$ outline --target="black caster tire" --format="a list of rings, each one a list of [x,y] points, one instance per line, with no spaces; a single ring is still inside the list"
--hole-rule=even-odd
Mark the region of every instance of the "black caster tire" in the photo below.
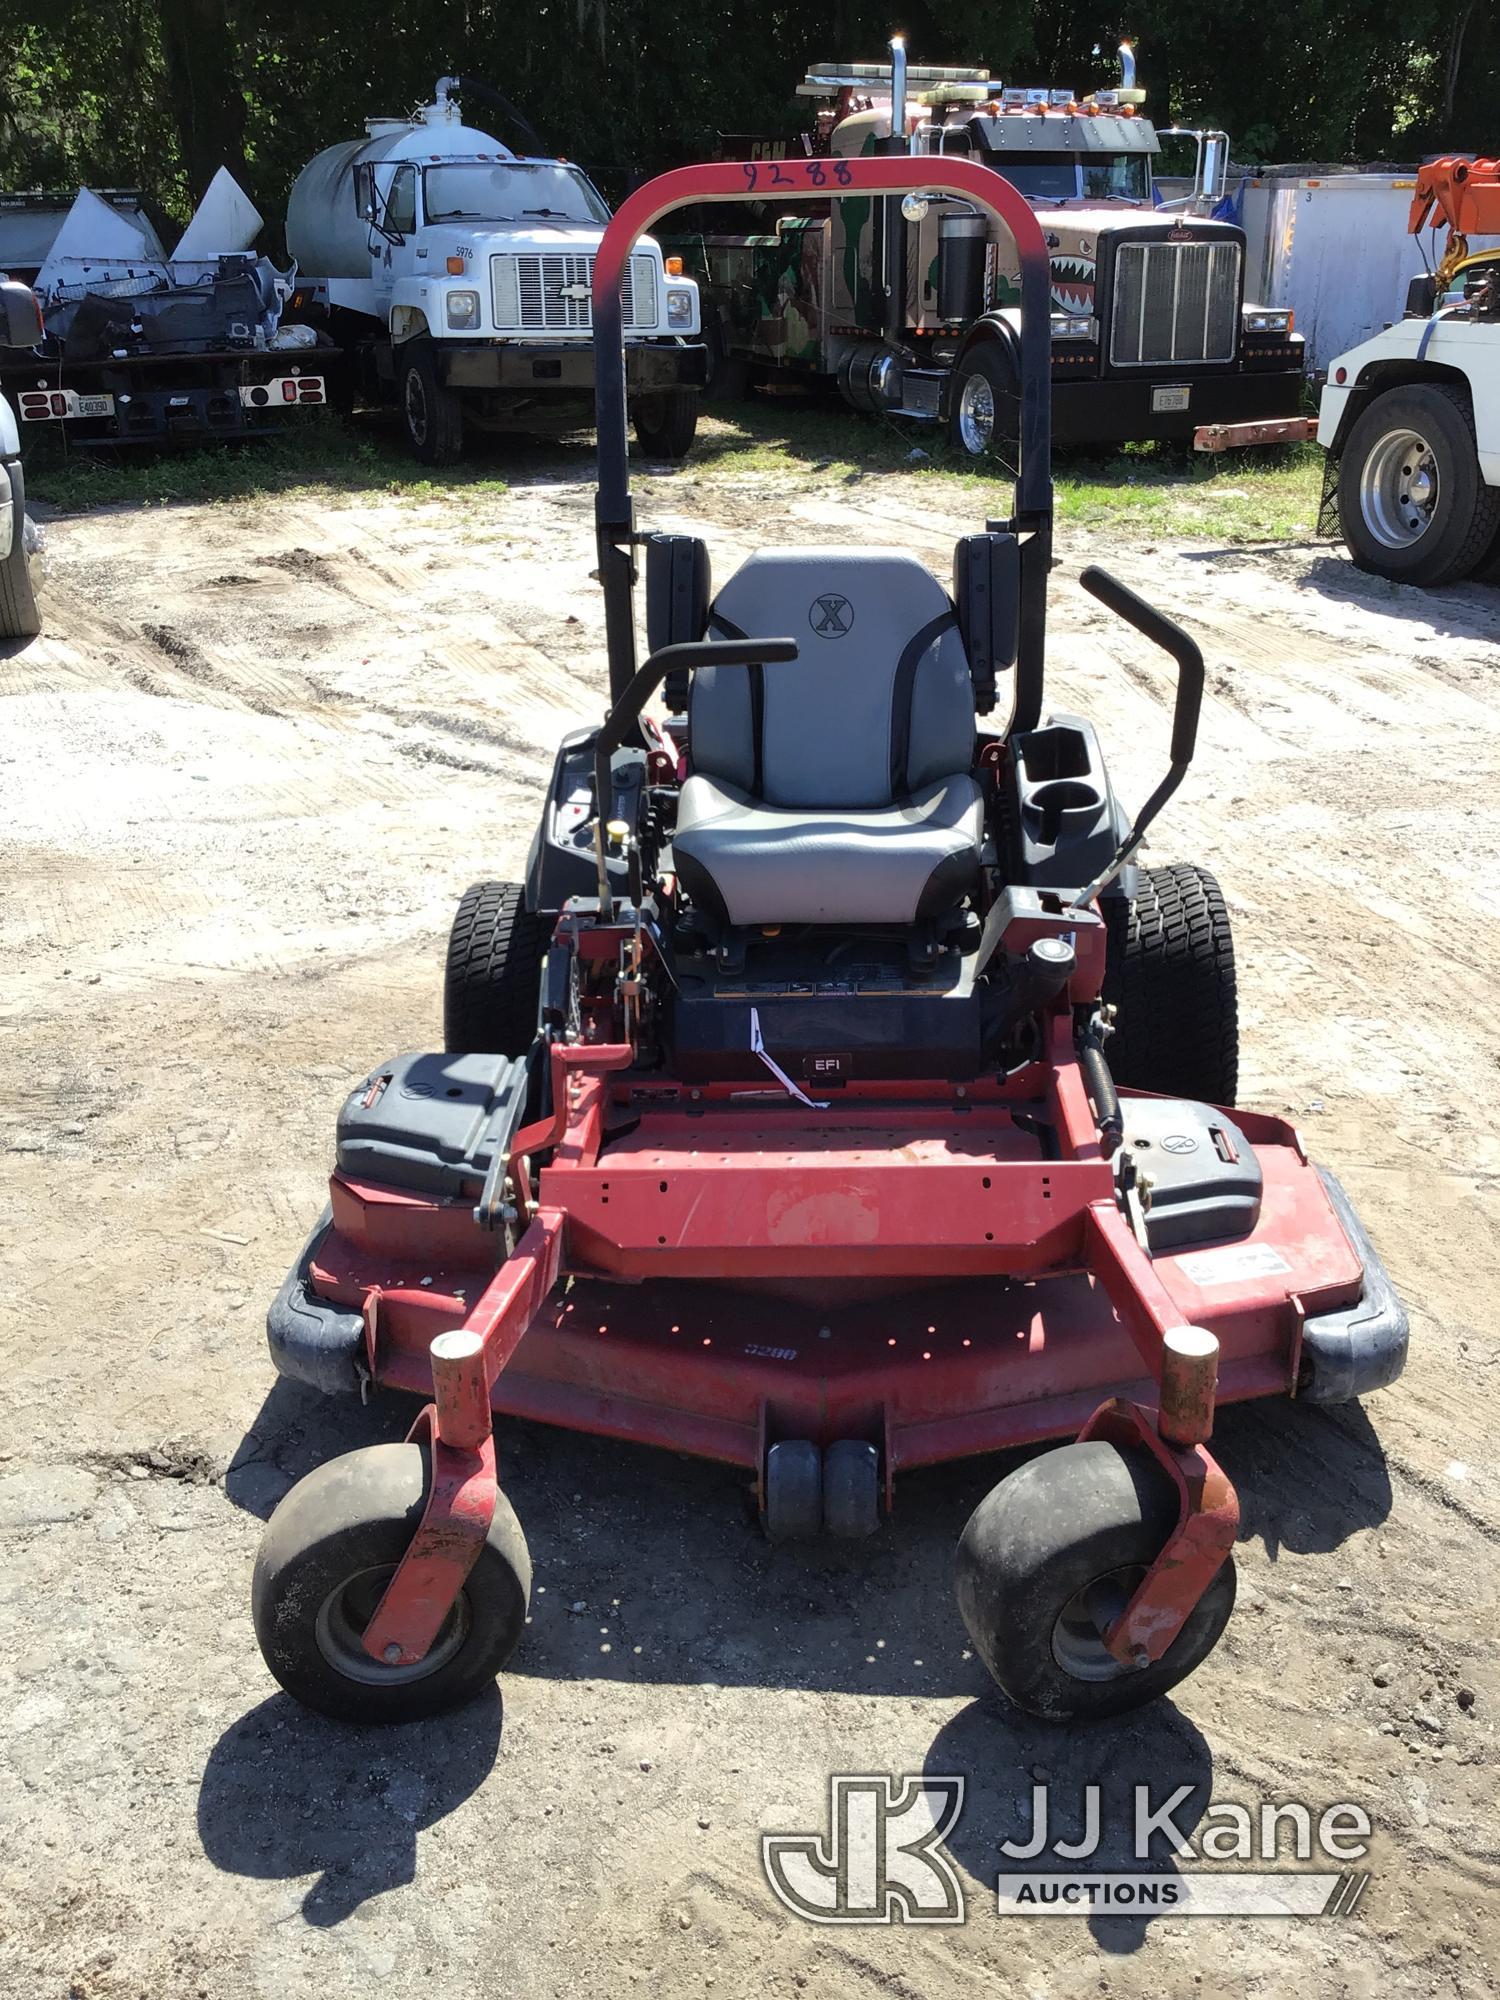
[[[358,1640],[420,1522],[428,1491],[429,1453],[415,1442],[368,1447],[328,1461],[297,1483],[278,1505],[264,1531],[252,1582],[252,1614],[256,1637],[266,1664],[280,1685],[302,1704],[340,1722],[401,1723],[452,1710],[484,1690],[511,1656],[525,1629],[532,1569],[525,1539],[509,1501],[501,1492],[486,1542],[448,1619],[422,1662],[386,1668],[363,1653]]]
[[[862,1539],[877,1531],[880,1520],[879,1454],[873,1445],[859,1440],[840,1440],[829,1446],[823,1463],[823,1525],[828,1534],[844,1539]]]
[[[1044,1453],[1001,1481],[976,1508],[958,1544],[956,1583],[959,1608],[975,1650],[1010,1701],[1025,1711],[1051,1721],[1088,1721],[1121,1713],[1155,1700],[1191,1673],[1217,1644],[1232,1611],[1235,1595],[1234,1558],[1227,1558],[1170,1648],[1159,1661],[1139,1669],[1122,1666],[1104,1647],[1099,1626],[1118,1614],[1176,1525],[1178,1502],[1167,1475],[1143,1452],[1127,1452],[1104,1440],[1088,1440]]]
[[[447,1053],[503,1054],[518,1059],[526,1054],[538,1035],[541,971],[552,928],[547,921],[526,909],[523,886],[515,883],[481,882],[464,891],[450,931],[444,979],[444,1046]]]
[[[764,1485],[765,1494],[764,1527],[768,1539],[774,1542],[812,1539],[821,1533],[823,1525],[823,1459],[818,1447],[806,1439],[774,1443],[767,1452]]]

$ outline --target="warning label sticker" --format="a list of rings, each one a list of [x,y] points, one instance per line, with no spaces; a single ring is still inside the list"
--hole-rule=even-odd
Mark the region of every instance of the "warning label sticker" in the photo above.
[[[1185,1255],[1178,1260],[1179,1269],[1196,1284],[1205,1287],[1235,1282],[1257,1277],[1290,1274],[1291,1267],[1275,1248],[1269,1245],[1241,1244]]]

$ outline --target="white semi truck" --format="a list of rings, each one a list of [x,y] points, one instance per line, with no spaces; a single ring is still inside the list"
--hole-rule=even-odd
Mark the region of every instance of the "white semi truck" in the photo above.
[[[409,448],[427,464],[451,463],[462,455],[465,429],[521,428],[592,410],[591,284],[594,255],[611,211],[580,168],[556,158],[519,155],[460,116],[459,94],[496,95],[467,79],[440,78],[433,102],[406,119],[369,119],[364,137],[326,148],[302,171],[289,197],[286,239],[301,273],[305,305],[351,356],[357,389],[368,399],[395,400]],[[645,236],[631,258],[623,299],[629,384],[637,438],[648,456],[681,459],[692,445],[704,366],[697,286]]]

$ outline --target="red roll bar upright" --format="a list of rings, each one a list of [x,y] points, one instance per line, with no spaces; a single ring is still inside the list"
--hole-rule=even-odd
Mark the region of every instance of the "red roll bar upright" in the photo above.
[[[593,285],[598,473],[596,515],[600,573],[604,591],[612,700],[622,694],[636,670],[632,594],[635,529],[629,483],[625,362],[620,288],[627,258],[636,241],[664,213],[688,203],[737,201],[810,202],[839,197],[930,190],[962,197],[990,211],[1013,236],[1021,268],[1020,343],[1020,462],[1013,519],[1003,524],[1022,537],[1020,630],[1011,728],[1031,728],[1040,717],[1045,635],[1045,594],[1051,559],[1052,490],[1050,472],[1050,264],[1043,234],[1029,203],[1012,184],[991,169],[958,157],[904,155],[702,164],[673,170],[644,184],[627,198],[606,229],[595,260]]]

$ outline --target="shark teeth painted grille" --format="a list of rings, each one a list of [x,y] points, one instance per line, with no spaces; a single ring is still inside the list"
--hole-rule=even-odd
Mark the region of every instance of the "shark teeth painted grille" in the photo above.
[[[517,326],[527,331],[589,331],[592,324],[591,303],[594,257],[584,253],[497,255],[491,259],[495,321],[498,326]],[[649,256],[637,255],[631,258],[622,283],[622,311],[627,329],[650,332],[658,323],[658,300],[653,261]]]
[[[1239,295],[1241,248],[1237,242],[1192,241],[1183,243],[1127,243],[1120,246],[1116,257],[1110,359],[1115,366],[1136,366],[1166,363],[1227,362],[1234,358]]]

